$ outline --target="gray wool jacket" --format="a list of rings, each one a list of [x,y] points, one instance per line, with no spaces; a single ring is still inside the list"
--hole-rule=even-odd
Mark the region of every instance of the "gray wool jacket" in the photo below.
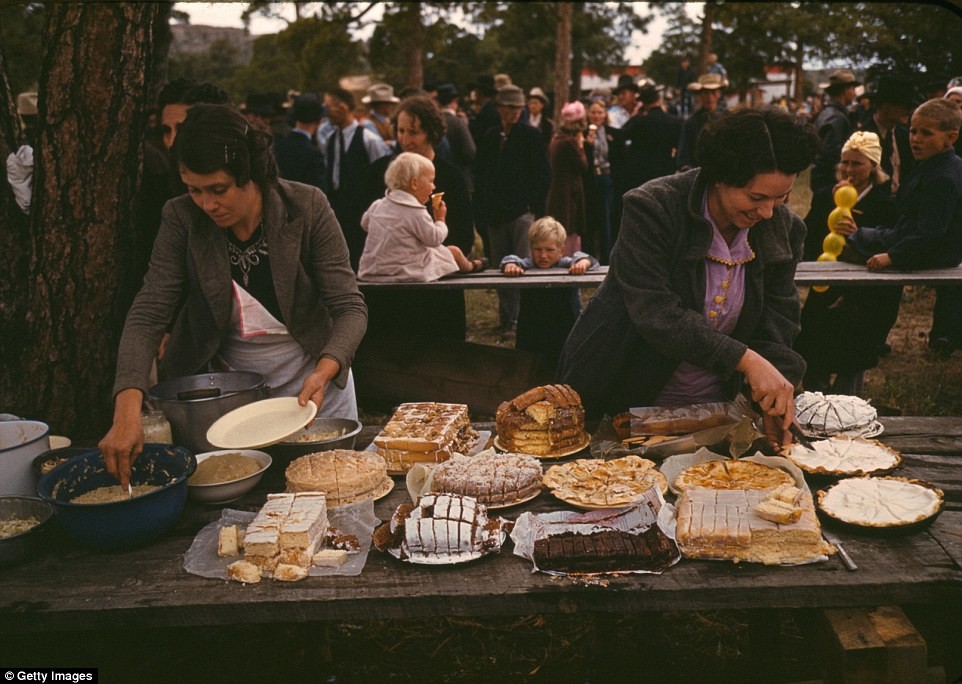
[[[572,385],[580,394],[589,413],[596,416],[651,404],[683,360],[702,367],[727,381],[732,399],[743,383],[735,367],[749,347],[771,362],[790,381],[798,385],[806,368],[802,357],[791,349],[800,327],[800,301],[794,282],[795,267],[801,256],[806,227],[785,205],[775,209],[772,217],[750,228],[749,243],[757,257],[745,266],[745,304],[731,337],[712,330],[704,317],[705,275],[704,261],[712,241],[712,227],[700,212],[706,187],[699,168],[650,182],[625,194],[621,231],[612,253],[608,274],[574,326],[564,348],[558,370],[559,381]]]
[[[128,313],[120,344],[113,394],[127,388],[140,388],[146,395],[150,366],[164,334],[170,325],[171,337],[158,371],[162,380],[202,372],[217,352],[230,327],[233,290],[225,230],[215,225],[187,194],[166,203],[145,280]],[[333,381],[339,388],[345,385],[350,364],[367,327],[367,309],[348,260],[348,252],[343,234],[325,195],[313,186],[282,180],[263,196],[263,223],[267,238],[274,288],[284,321],[294,339],[317,360],[328,355],[340,363],[340,371]]]

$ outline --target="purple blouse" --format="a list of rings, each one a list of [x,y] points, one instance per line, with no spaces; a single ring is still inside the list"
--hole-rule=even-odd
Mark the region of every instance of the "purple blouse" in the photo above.
[[[719,334],[729,335],[734,331],[744,303],[745,289],[744,284],[745,276],[744,265],[756,257],[748,242],[748,230],[739,230],[731,245],[727,244],[707,209],[707,190],[702,202],[702,215],[713,227],[713,241],[705,259],[706,283],[704,310],[708,325]],[[722,401],[726,399],[722,379],[718,376],[692,363],[683,360],[653,403],[658,406],[675,406]]]

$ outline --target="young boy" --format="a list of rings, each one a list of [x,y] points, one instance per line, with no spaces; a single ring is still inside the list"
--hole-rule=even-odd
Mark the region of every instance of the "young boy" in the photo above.
[[[848,242],[867,260],[866,265],[872,271],[894,266],[899,269],[947,268],[959,265],[962,260],[962,161],[953,149],[962,125],[962,111],[953,101],[933,98],[919,106],[912,115],[910,126],[910,143],[916,166],[901,186],[897,198],[897,218],[893,227],[857,227],[849,218],[840,221],[836,230],[848,235]],[[948,356],[953,349],[962,345],[962,287],[939,287],[929,344],[941,355]]]
[[[525,288],[521,290],[516,342],[516,348],[543,354],[549,363],[557,364],[564,343],[581,310],[579,289],[574,287],[558,288]],[[570,274],[579,275],[598,266],[598,260],[583,252],[577,252],[571,257],[562,256],[567,235],[561,223],[551,217],[543,217],[532,224],[529,230],[530,258],[511,255],[504,257],[501,263],[501,270],[507,276],[520,276],[527,270],[533,268],[545,269],[555,267],[567,268]]]

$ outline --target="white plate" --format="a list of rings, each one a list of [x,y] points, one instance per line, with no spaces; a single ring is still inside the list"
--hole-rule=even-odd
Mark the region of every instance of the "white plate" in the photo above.
[[[500,547],[497,549],[476,551],[468,554],[427,556],[410,556],[406,558],[402,558],[400,548],[392,548],[387,550],[388,553],[403,562],[416,565],[459,565],[464,563],[471,562],[490,555],[500,553]],[[506,532],[502,529],[497,532],[500,539],[500,544],[503,545],[506,539]]]
[[[212,424],[207,433],[207,441],[221,449],[256,449],[277,443],[303,428],[315,418],[318,408],[312,401],[308,401],[306,406],[300,406],[296,397],[277,397],[255,402],[238,408],[224,415]]]

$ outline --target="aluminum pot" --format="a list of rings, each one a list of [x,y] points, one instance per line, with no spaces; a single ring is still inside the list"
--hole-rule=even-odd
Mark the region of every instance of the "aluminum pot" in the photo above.
[[[340,449],[354,450],[356,438],[364,426],[359,421],[346,418],[328,418],[322,417],[314,419],[311,424],[295,433],[283,441],[264,448],[277,461],[283,464],[303,455],[324,451]],[[324,439],[311,439],[312,434],[333,432],[338,434]]]
[[[32,469],[32,462],[35,457],[50,450],[49,437],[50,430],[47,424],[38,421],[24,420],[0,421],[0,495],[36,496],[37,481]]]
[[[231,372],[216,372],[182,377],[161,382],[149,390],[149,397],[156,407],[162,411],[171,425],[174,443],[186,447],[196,453],[217,449],[207,441],[206,435],[209,428],[217,419],[235,409],[267,397],[264,377],[256,373],[235,371]]]

